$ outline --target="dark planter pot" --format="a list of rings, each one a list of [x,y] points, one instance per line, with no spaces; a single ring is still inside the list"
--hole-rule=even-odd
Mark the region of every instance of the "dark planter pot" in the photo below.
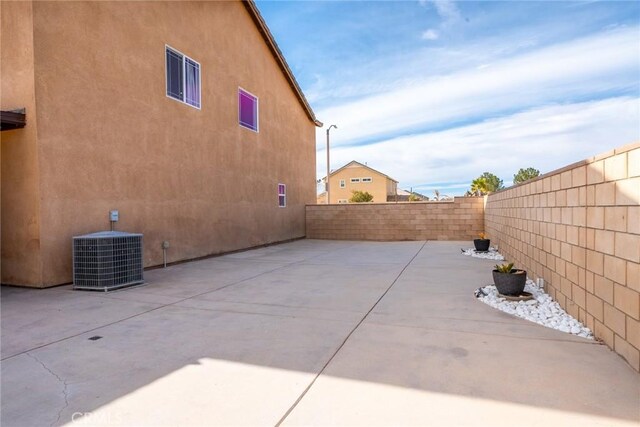
[[[472,242],[474,242],[475,250],[481,252],[485,252],[489,250],[490,244],[490,239],[476,239]]]
[[[495,285],[499,293],[503,295],[520,295],[524,290],[527,275],[525,270],[512,270],[512,273],[503,273],[493,270],[493,277]]]

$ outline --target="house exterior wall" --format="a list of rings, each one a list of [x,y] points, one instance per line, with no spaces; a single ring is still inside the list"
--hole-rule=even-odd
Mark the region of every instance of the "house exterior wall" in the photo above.
[[[484,229],[484,199],[480,197],[457,197],[453,201],[441,202],[375,203],[357,203],[345,205],[310,205],[306,207],[307,237],[319,239],[392,241],[413,240],[473,240]]]
[[[394,180],[387,179],[387,192],[386,196],[395,196],[397,193],[397,182],[393,181]]]
[[[332,174],[330,178],[330,194],[331,199],[330,203],[338,203],[342,200],[349,200],[352,196],[352,191],[366,191],[373,195],[373,202],[386,202],[389,189],[389,181],[394,182],[386,176],[370,169],[356,165],[348,166]],[[357,183],[351,183],[351,178],[365,178],[372,178],[372,182],[366,183],[361,182]],[[345,180],[345,188],[340,188],[340,180]]]
[[[240,1],[228,2],[33,2],[33,51],[37,106],[39,170],[29,170],[29,179],[37,179],[40,187],[39,232],[40,251],[33,251],[29,258],[41,257],[41,276],[11,277],[4,272],[11,263],[4,259],[4,251],[13,252],[21,239],[3,239],[3,283],[40,287],[71,282],[71,236],[109,228],[108,211],[117,208],[121,214],[116,229],[144,233],[144,266],[159,265],[162,261],[161,241],[169,240],[168,261],[173,262],[305,236],[305,205],[315,200],[315,127],[293,91],[247,10]],[[165,96],[165,44],[201,63],[201,110]],[[239,86],[259,97],[259,133],[238,126],[238,90]],[[287,184],[287,208],[278,208],[277,183]],[[2,153],[3,171],[14,159]]]
[[[40,198],[39,149],[37,143],[37,126],[34,69],[33,10],[31,2],[0,2],[0,77],[1,87],[0,106],[2,110],[26,108],[27,114],[27,126],[23,129],[0,132],[0,199],[0,227],[2,231],[0,238],[2,283],[37,283],[41,281]]]
[[[487,234],[509,261],[515,262],[517,267],[526,269],[530,278],[543,278],[547,290],[565,310],[593,330],[594,334],[628,361],[636,370],[640,370],[640,143],[623,147],[549,173],[539,178],[488,196],[485,214],[485,226]]]

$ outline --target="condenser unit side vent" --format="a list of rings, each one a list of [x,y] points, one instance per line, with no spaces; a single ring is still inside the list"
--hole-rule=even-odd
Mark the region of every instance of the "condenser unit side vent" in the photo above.
[[[73,237],[73,289],[108,291],[138,284],[144,283],[143,272],[143,234],[112,231],[106,231]]]

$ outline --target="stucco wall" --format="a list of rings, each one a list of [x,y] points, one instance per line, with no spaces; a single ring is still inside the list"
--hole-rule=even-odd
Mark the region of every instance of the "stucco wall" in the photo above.
[[[40,283],[42,275],[40,250],[41,246],[40,233],[40,184],[37,138],[37,121],[35,103],[34,63],[32,6],[31,2],[4,2],[0,3],[1,24],[0,29],[0,79],[1,85],[0,106],[2,110],[26,108],[27,126],[23,129],[0,132],[0,179],[1,193],[0,214],[2,231],[0,241],[2,283]]]
[[[310,205],[306,207],[307,237],[319,239],[391,241],[396,240],[473,240],[483,230],[484,222],[483,205],[484,201],[482,197],[456,197],[452,202],[372,203],[361,203],[344,205]]]
[[[171,262],[305,236],[305,205],[315,200],[315,129],[243,5],[239,2],[35,2],[33,7],[35,71],[40,171],[42,280],[19,280],[20,285],[47,286],[71,281],[71,236],[109,228],[108,213],[111,208],[120,210],[119,230],[141,232],[145,234],[145,266],[159,265],[162,261],[161,241],[171,241],[167,261]],[[200,111],[165,96],[165,43],[201,63],[202,107]],[[259,97],[260,130],[259,134],[238,126],[237,87],[244,88]],[[278,208],[277,183],[287,184],[287,208]],[[3,167],[13,161],[3,153]],[[17,283],[5,275],[2,282]],[[18,242],[6,240],[8,249]]]
[[[533,181],[490,195],[487,201],[485,215],[485,228],[492,241],[507,258],[528,271],[530,277],[544,279],[547,290],[569,313],[583,322],[594,331],[595,335],[627,360],[636,370],[640,370],[640,144],[632,144],[547,174]]]

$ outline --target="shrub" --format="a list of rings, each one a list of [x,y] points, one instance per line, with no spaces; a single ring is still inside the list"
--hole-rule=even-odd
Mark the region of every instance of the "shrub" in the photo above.
[[[352,196],[349,201],[352,203],[356,203],[371,202],[373,201],[373,195],[365,191],[353,190],[352,192]]]

